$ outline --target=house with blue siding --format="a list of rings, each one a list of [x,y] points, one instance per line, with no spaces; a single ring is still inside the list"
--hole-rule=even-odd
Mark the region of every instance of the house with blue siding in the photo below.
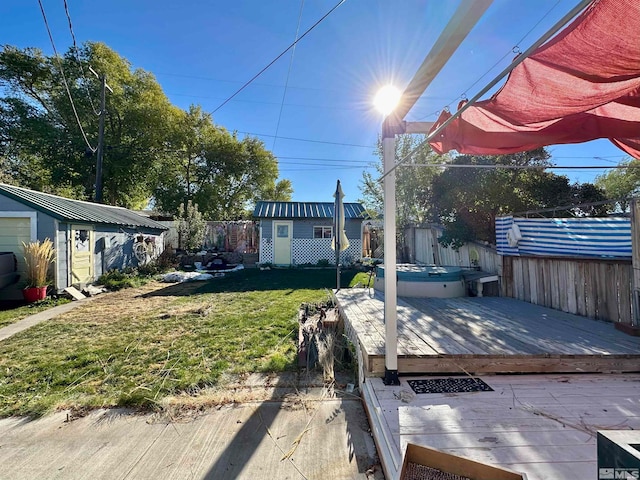
[[[55,250],[55,261],[52,274],[55,289],[60,291],[69,286],[90,284],[108,270],[136,266],[163,251],[163,233],[168,229],[164,225],[124,208],[71,199],[0,183],[0,251],[14,253],[18,261],[18,273],[24,274],[24,262],[22,244],[48,238],[53,242]],[[18,283],[0,290],[0,299],[20,298],[22,284]]]
[[[331,248],[333,235],[334,202],[287,202],[261,201],[256,204],[253,215],[259,221],[260,233],[259,262],[277,265],[291,265],[314,264],[325,260],[335,265],[335,251]],[[363,246],[363,221],[366,217],[364,207],[359,203],[344,203],[345,217],[345,231],[350,246],[340,254],[341,264],[349,264],[362,258]]]

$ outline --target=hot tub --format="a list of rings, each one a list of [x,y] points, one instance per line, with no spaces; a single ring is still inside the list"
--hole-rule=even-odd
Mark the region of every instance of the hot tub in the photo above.
[[[458,267],[444,267],[424,265],[404,264],[397,264],[397,295],[405,297],[425,297],[448,298],[465,296],[466,292],[462,269]],[[384,265],[377,266],[374,288],[384,292]]]

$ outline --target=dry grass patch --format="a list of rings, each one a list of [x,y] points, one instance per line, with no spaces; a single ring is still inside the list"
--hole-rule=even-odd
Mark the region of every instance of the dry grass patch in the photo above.
[[[335,280],[334,271],[247,271],[221,279],[180,285],[153,283],[104,295],[53,320],[45,322],[0,343],[0,415],[39,415],[57,408],[90,408],[123,406],[162,410],[164,399],[192,397],[219,385],[222,375],[255,372],[278,372],[295,369],[297,360],[297,311],[301,303],[322,301]]]

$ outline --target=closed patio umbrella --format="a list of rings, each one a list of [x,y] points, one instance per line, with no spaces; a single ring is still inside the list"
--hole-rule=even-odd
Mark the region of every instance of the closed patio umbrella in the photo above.
[[[345,232],[345,217],[343,199],[344,195],[341,187],[340,180],[337,181],[336,191],[334,195],[335,200],[334,207],[334,233],[331,247],[335,250],[335,254],[337,274],[337,289],[340,290],[340,252],[346,250],[349,246],[349,242]]]

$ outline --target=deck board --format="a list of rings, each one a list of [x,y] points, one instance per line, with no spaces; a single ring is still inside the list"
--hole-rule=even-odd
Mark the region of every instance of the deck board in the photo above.
[[[398,373],[530,373],[619,372],[640,371],[640,337],[632,337],[617,330],[612,323],[594,320],[505,297],[447,298],[398,298]],[[385,335],[383,294],[370,289],[342,289],[336,295],[352,342],[362,346],[367,363],[365,375],[380,375],[384,370]]]
[[[413,394],[406,380],[419,377],[401,377],[401,386],[385,386],[379,378],[367,378],[362,388],[367,392],[368,410],[376,415],[374,422],[382,433],[376,436],[376,441],[392,442],[384,448],[393,458],[387,458],[385,464],[389,469],[389,478],[397,478],[404,449],[408,442],[434,448],[482,462],[526,473],[528,480],[555,480],[561,478],[597,478],[596,430],[638,430],[640,426],[640,374],[590,374],[493,375],[480,377],[495,391],[454,394]]]

